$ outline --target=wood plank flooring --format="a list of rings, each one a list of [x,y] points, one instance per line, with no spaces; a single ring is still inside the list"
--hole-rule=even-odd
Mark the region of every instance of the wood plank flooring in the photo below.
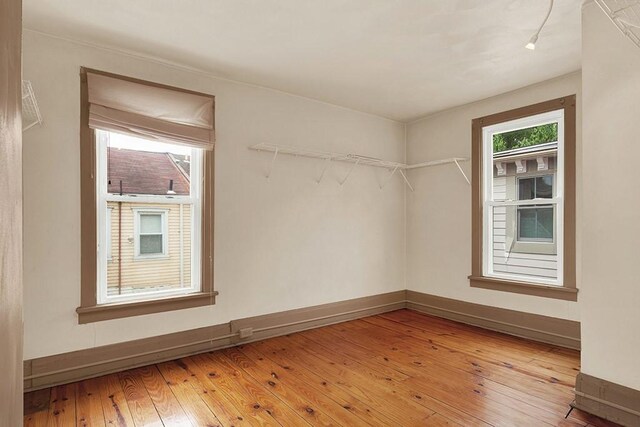
[[[614,424],[576,410],[566,418],[579,365],[579,352],[517,338],[406,310],[389,313],[145,367],[25,394],[25,426],[338,426],[575,426],[602,427]]]

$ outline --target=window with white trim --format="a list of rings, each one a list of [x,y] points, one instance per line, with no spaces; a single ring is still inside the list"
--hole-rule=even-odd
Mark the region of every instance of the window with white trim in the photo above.
[[[168,237],[167,214],[170,210],[160,209],[140,209],[134,208],[135,216],[135,259],[148,259],[168,256]]]
[[[214,250],[215,99],[213,95],[88,68],[80,66],[80,149],[81,241],[80,304],[76,309],[80,324],[215,304],[214,275]]]
[[[482,152],[484,168],[482,173],[483,187],[483,276],[500,279],[548,285],[562,285],[563,250],[564,128],[564,109],[559,109],[486,126],[482,130]]]
[[[200,292],[201,225],[202,221],[201,192],[203,154],[201,149],[175,144],[148,140],[114,132],[97,130],[97,190],[98,265],[98,303],[146,300]]]

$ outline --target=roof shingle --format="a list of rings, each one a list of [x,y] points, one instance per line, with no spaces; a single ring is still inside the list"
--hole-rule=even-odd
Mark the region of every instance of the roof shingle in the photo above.
[[[108,192],[114,194],[120,194],[120,181],[122,181],[122,194],[167,195],[170,188],[170,181],[173,180],[173,190],[176,195],[189,195],[190,191],[189,178],[184,169],[179,168],[168,153],[151,152],[114,148],[108,148]]]

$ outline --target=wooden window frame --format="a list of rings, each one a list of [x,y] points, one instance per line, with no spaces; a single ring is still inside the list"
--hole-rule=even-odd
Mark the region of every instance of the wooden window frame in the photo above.
[[[472,120],[472,264],[469,278],[471,287],[487,289],[573,301],[577,301],[576,272],[576,199],[575,195],[576,177],[576,95],[571,95],[524,107],[494,114]],[[483,199],[483,128],[501,123],[549,112],[564,109],[564,213],[563,236],[564,240],[563,257],[563,275],[562,284],[557,286],[483,276]]]
[[[95,73],[156,87],[200,95],[204,94],[192,91],[82,67],[80,71],[80,134],[81,248],[81,285],[80,306],[76,309],[79,324],[198,307],[215,304],[215,298],[218,294],[214,289],[213,244],[214,238],[214,177],[215,159],[214,150],[205,150],[203,154],[203,168],[201,246],[201,287],[199,292],[176,296],[160,297],[151,300],[97,304],[98,282],[98,264],[96,168],[97,154],[96,132],[89,127],[89,112],[87,72]]]

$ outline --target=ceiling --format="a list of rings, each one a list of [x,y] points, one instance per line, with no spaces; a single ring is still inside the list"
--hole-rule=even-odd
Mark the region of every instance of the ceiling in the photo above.
[[[481,99],[577,70],[581,65],[580,0],[557,0],[535,51],[524,50],[524,45],[538,27],[548,8],[548,0],[173,0],[24,0],[24,27],[33,30],[150,55],[207,71],[218,76],[297,94],[404,122],[444,109]]]

